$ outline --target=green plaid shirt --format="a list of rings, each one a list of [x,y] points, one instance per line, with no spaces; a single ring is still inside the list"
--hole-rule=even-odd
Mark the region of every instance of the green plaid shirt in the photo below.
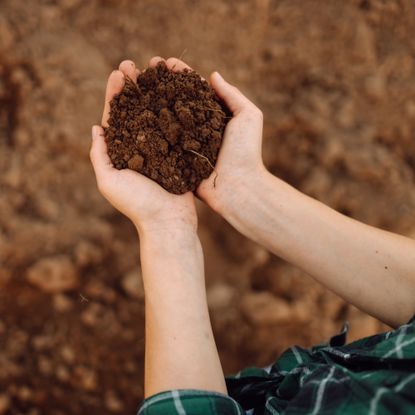
[[[383,415],[390,414],[415,414],[415,319],[393,331],[365,338],[346,345],[347,324],[341,333],[331,338],[329,343],[306,349],[298,347],[291,347],[271,366],[265,369],[249,368],[226,380],[229,396],[205,391],[187,390],[168,391],[153,396],[145,400],[138,413],[140,415],[224,415],[251,414],[256,415],[297,414],[371,414]]]

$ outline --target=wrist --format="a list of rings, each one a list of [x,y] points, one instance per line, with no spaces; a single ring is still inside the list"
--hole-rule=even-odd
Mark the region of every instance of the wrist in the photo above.
[[[167,227],[141,231],[139,234],[140,240],[140,254],[146,290],[146,296],[150,293],[158,297],[158,290],[151,290],[161,282],[166,285],[166,280],[158,278],[154,278],[154,275],[170,274],[170,282],[178,287],[186,284],[191,280],[199,280],[203,283],[203,254],[199,238],[195,229],[190,226],[185,225],[175,227],[171,226]]]
[[[228,182],[225,189],[218,194],[215,210],[218,213],[225,219],[231,223],[241,217],[245,216],[248,210],[250,211],[254,209],[259,200],[263,199],[265,192],[266,185],[272,175],[266,170],[264,166],[260,166],[262,167],[250,174],[243,175]]]
[[[247,237],[259,243],[263,244],[262,236],[270,226],[278,227],[278,222],[283,219],[284,212],[281,206],[290,203],[292,194],[297,191],[286,183],[273,175],[264,168],[255,175],[251,175],[249,179],[234,188],[231,193],[233,198],[220,206],[218,213],[240,232]]]
[[[141,240],[143,238],[161,239],[166,238],[167,235],[179,235],[186,236],[197,235],[197,220],[194,220],[182,218],[174,218],[173,220],[169,218],[164,219],[158,218],[157,220],[147,221],[132,221]]]
[[[164,247],[175,248],[175,246],[190,245],[196,245],[198,241],[197,224],[185,220],[172,222],[168,221],[164,222],[159,220],[157,223],[146,223],[136,227],[140,240],[141,244]]]

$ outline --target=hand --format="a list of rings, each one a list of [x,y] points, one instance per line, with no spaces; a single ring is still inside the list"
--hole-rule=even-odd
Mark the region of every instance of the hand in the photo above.
[[[235,87],[226,82],[218,72],[214,72],[210,78],[211,85],[217,94],[225,103],[233,115],[225,130],[222,144],[217,162],[214,171],[209,178],[203,181],[197,190],[197,195],[213,209],[228,219],[239,210],[247,198],[252,197],[254,189],[262,183],[267,172],[263,164],[261,152],[262,144],[263,118],[262,112]]]
[[[222,144],[215,168],[209,178],[203,181],[197,190],[197,195],[213,209],[226,218],[232,216],[239,209],[245,198],[251,197],[254,189],[264,181],[264,177],[269,174],[264,167],[261,154],[262,142],[263,120],[262,112],[235,87],[226,82],[219,73],[215,72],[210,76],[210,82],[217,95],[223,100],[233,115],[226,127]],[[179,71],[192,68],[179,59],[171,58],[167,60],[167,65]],[[163,58],[153,58],[152,64],[156,64]]]
[[[183,195],[175,195],[168,192],[152,180],[130,169],[118,170],[114,167],[108,155],[103,128],[99,126],[94,126],[92,134],[92,144],[90,152],[90,156],[96,176],[98,188],[104,197],[118,210],[132,220],[141,235],[144,232],[152,232],[166,229],[170,230],[180,228],[187,227],[194,231],[197,227],[197,218],[193,194],[189,192]],[[104,111],[102,118],[102,125],[107,127],[110,111],[110,100],[123,89],[126,75],[135,81],[139,72],[132,61],[123,61],[120,65],[118,70],[113,71],[109,77],[106,90]],[[175,59],[169,59],[167,63],[168,67],[176,71],[182,70],[180,66],[175,66]],[[153,58],[149,64],[153,68],[161,58]]]

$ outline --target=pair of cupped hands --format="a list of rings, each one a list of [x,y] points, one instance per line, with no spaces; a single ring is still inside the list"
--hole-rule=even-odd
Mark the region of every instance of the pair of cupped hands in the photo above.
[[[109,76],[106,89],[105,102],[101,126],[94,126],[92,130],[92,143],[90,155],[100,192],[112,205],[131,220],[137,228],[140,235],[150,232],[167,230],[173,231],[179,228],[187,228],[193,231],[197,230],[197,216],[194,197],[192,191],[182,195],[175,195],[168,192],[155,182],[143,175],[129,169],[117,170],[108,156],[103,127],[108,125],[111,99],[122,91],[126,77],[136,80],[139,72],[134,62],[125,59]],[[210,83],[216,93],[225,103],[233,115],[226,128],[221,149],[215,168],[210,177],[202,181],[195,194],[218,213],[225,217],[242,208],[242,194],[247,196],[265,172],[261,155],[263,118],[261,111],[236,88],[224,80],[217,71],[210,76]],[[168,68],[176,72],[191,68],[180,59],[170,58],[165,61]],[[149,67],[155,67],[163,58],[154,56],[149,63]]]

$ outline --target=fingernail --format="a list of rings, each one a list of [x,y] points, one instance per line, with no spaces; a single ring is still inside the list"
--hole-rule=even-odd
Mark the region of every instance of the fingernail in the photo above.
[[[224,79],[219,72],[216,71],[215,74],[219,79],[220,80],[222,80],[223,82]]]
[[[118,75],[118,73],[120,73],[122,78],[124,79],[125,77],[124,73],[121,71],[117,69],[113,70],[110,76],[112,76],[116,74]]]
[[[92,138],[94,139],[99,136],[100,132],[100,127],[96,125],[95,124],[92,128]]]

